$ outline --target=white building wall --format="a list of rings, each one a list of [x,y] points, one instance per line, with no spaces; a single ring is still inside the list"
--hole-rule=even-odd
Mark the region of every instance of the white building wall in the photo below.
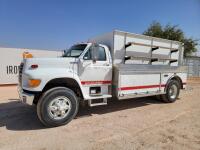
[[[62,55],[62,51],[44,50],[27,49],[17,48],[6,48],[0,47],[0,85],[15,84],[19,83],[18,82],[18,68],[23,58],[22,54],[24,53],[22,52],[29,52],[34,55],[32,56],[35,57],[58,57]]]

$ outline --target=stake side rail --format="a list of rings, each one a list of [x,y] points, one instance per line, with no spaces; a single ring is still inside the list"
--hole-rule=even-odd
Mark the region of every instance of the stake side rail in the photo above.
[[[179,49],[173,48],[172,49],[172,44],[171,42],[170,47],[163,46],[153,45],[153,38],[151,44],[147,44],[134,42],[129,42],[126,44],[125,42],[125,56],[124,63],[128,60],[132,59],[133,60],[148,60],[151,65],[153,63],[151,62],[160,61],[169,61],[169,66],[172,63],[179,61],[176,59],[172,59],[171,56],[171,54],[179,51]],[[130,56],[126,56],[126,49],[131,46],[133,45],[142,46],[150,47],[151,49],[151,55],[149,56],[136,56],[132,55]],[[169,49],[170,51],[170,55],[169,55],[170,57],[168,58],[152,57],[154,56],[153,51],[158,50],[161,48],[164,49]],[[125,38],[126,40],[126,37]]]

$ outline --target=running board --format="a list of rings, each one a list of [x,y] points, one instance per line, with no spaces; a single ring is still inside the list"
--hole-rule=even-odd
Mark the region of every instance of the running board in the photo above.
[[[103,98],[103,99],[100,100],[102,101],[96,101],[96,102],[94,101],[98,99],[92,99],[88,100],[88,105],[91,107],[103,105],[107,105],[107,98]]]

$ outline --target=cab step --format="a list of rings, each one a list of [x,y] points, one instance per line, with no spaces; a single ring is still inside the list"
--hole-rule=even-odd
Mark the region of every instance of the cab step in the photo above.
[[[104,99],[92,99],[88,100],[88,105],[91,107],[103,105],[107,105],[107,98],[102,98]]]

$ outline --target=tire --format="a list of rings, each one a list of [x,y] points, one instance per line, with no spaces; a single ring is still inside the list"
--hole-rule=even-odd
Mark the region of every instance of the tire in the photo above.
[[[70,122],[76,115],[78,111],[79,105],[78,99],[73,91],[67,88],[63,87],[57,87],[49,90],[44,93],[39,100],[37,106],[37,114],[40,121],[47,127],[54,127],[64,125]]]
[[[167,103],[171,103],[175,102],[179,95],[180,91],[180,86],[179,82],[175,80],[171,80],[168,84],[166,88],[166,94],[162,95],[161,96],[162,101],[166,102]]]

